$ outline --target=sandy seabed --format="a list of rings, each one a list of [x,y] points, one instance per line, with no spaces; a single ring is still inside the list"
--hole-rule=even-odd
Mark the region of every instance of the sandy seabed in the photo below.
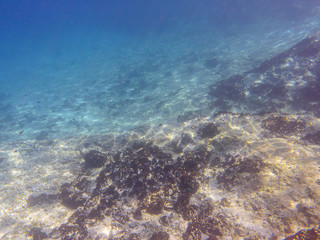
[[[280,239],[290,235],[301,229],[316,227],[320,220],[319,194],[320,190],[319,168],[320,120],[312,115],[279,115],[275,114],[255,115],[239,115],[226,113],[210,118],[197,118],[174,126],[166,125],[154,127],[146,126],[121,134],[111,134],[47,141],[27,141],[1,147],[1,176],[7,176],[2,179],[1,202],[1,229],[2,239],[93,239]]]

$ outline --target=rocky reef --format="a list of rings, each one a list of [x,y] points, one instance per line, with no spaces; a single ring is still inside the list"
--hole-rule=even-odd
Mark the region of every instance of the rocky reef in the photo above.
[[[74,181],[61,185],[57,193],[31,195],[28,200],[28,210],[35,211],[39,208],[50,209],[51,204],[60,204],[72,211],[66,221],[55,227],[41,227],[40,222],[28,230],[27,235],[35,239],[184,239],[278,239],[287,237],[287,239],[318,239],[304,236],[318,236],[317,225],[320,220],[319,194],[320,190],[318,169],[319,165],[319,146],[307,137],[320,131],[320,120],[312,115],[278,115],[274,114],[254,115],[221,114],[211,118],[192,120],[180,126],[162,126],[157,129],[138,129],[130,134],[99,136],[81,143],[77,148],[83,161],[82,167]],[[314,226],[311,230],[297,231]]]
[[[230,77],[230,78],[211,85],[209,92],[209,96],[211,100],[211,106],[217,110],[247,113],[274,112],[291,113],[301,113],[312,112],[319,116],[320,88],[320,38],[318,34],[301,41],[289,49],[264,62],[259,66],[249,71]]]

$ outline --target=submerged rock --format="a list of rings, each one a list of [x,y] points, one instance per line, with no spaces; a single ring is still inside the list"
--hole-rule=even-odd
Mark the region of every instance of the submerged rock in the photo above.
[[[42,204],[40,208],[49,211],[55,205],[61,204],[59,209],[67,209],[68,216],[50,229],[40,228],[32,234],[40,237],[44,232],[49,238],[62,239],[200,239],[244,238],[265,239],[284,238],[305,227],[315,227],[319,220],[320,209],[317,202],[319,189],[318,161],[319,155],[318,145],[310,145],[305,149],[306,142],[317,141],[317,135],[312,135],[320,131],[319,119],[310,115],[301,115],[297,116],[276,114],[254,115],[221,114],[211,118],[199,120],[173,128],[160,127],[146,132],[138,129],[130,134],[125,133],[115,137],[110,143],[110,136],[101,136],[100,140],[96,138],[79,143],[81,152],[91,152],[92,156],[103,154],[108,157],[101,168],[91,168],[79,163],[83,168],[74,179],[61,185],[52,204]],[[46,195],[39,195],[39,198],[30,197],[28,210],[37,212],[38,200],[47,199]],[[172,146],[178,138],[181,145],[181,152],[173,151]],[[59,217],[59,211],[50,217]],[[171,134],[171,139],[162,133]],[[138,131],[145,136],[139,138]],[[247,223],[254,222],[255,228]],[[313,230],[307,234],[317,233]],[[299,233],[294,236],[303,236]]]
[[[284,116],[270,116],[262,121],[262,127],[268,130],[273,134],[284,135],[296,134],[302,132],[306,127],[306,122],[302,119],[298,117],[299,118],[295,118]]]
[[[228,111],[245,113],[276,112],[298,113],[313,112],[319,115],[320,109],[320,84],[319,80],[320,50],[320,36],[309,37],[301,41],[289,49],[264,62],[259,66],[251,70],[211,85],[209,91],[209,96],[211,100],[211,107],[218,111]]]
[[[301,230],[293,235],[290,236],[284,239],[285,240],[299,240],[297,239],[306,240],[316,240],[320,239],[320,226],[318,227],[317,227],[305,230]]]
[[[84,155],[84,159],[87,167],[92,168],[99,168],[103,166],[107,160],[107,156],[104,154],[96,150],[92,150],[90,151]]]

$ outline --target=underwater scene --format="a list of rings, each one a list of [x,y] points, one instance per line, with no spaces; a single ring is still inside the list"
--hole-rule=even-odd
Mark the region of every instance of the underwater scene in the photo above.
[[[0,0],[0,239],[127,240],[278,240],[320,240],[320,2],[316,0],[134,0],[54,0]]]

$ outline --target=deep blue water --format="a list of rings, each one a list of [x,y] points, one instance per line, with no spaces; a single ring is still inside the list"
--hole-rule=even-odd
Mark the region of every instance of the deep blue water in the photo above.
[[[49,0],[36,1],[0,0],[0,141],[12,141],[30,139],[43,139],[111,131],[120,131],[136,127],[143,124],[175,123],[178,115],[186,111],[202,111],[206,114],[206,87],[211,83],[255,66],[265,59],[278,53],[319,28],[319,1],[315,0],[242,0],[175,0],[141,0],[95,1],[79,0],[75,1]],[[202,62],[213,56],[218,60],[222,67],[213,71],[203,68]]]

